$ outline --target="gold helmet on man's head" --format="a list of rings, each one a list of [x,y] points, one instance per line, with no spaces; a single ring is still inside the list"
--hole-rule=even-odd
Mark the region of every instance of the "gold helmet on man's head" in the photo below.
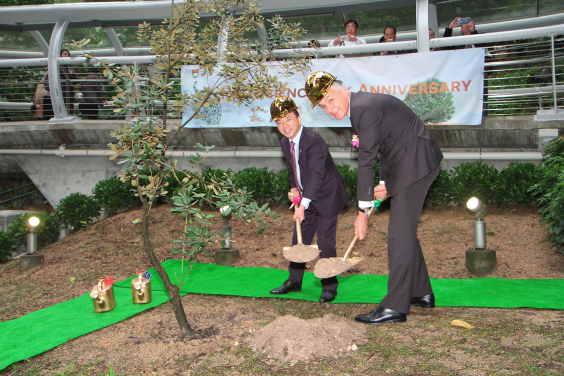
[[[310,100],[312,104],[312,109],[326,96],[331,86],[336,79],[337,78],[326,72],[321,71],[310,74],[307,78],[305,88],[306,94]]]
[[[298,108],[292,99],[286,96],[282,96],[276,98],[272,103],[270,108],[271,118],[270,122],[278,120],[286,116],[295,110],[298,110]]]

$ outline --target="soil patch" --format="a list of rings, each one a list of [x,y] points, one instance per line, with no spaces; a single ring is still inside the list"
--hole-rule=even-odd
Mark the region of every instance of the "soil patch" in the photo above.
[[[414,374],[421,371],[422,353],[432,357],[438,350],[444,362],[437,374],[483,375],[485,371],[473,363],[476,350],[492,373],[506,374],[496,354],[512,354],[513,371],[532,367],[564,371],[564,337],[560,338],[564,315],[561,311],[539,310],[524,311],[438,307],[433,310],[414,308],[405,324],[374,327],[353,323],[354,316],[374,309],[372,304],[322,304],[284,299],[266,299],[190,294],[182,298],[188,320],[195,332],[194,338],[182,338],[168,303],[111,326],[70,341],[50,351],[2,371],[0,375],[39,374],[108,374],[108,366],[112,365],[119,375],[251,374],[255,368],[266,374],[296,374],[296,368],[285,368],[284,364],[308,359],[313,368],[303,372],[316,374],[315,362],[330,362],[329,368],[337,374],[384,374],[385,368],[397,370],[392,374]],[[15,319],[36,310],[75,298],[89,292],[99,277],[111,276],[118,282],[152,266],[142,247],[140,210],[136,209],[107,219],[70,235],[58,242],[38,251],[45,256],[44,266],[20,273],[18,260],[0,265],[0,321]],[[523,279],[564,278],[564,257],[553,251],[546,228],[535,208],[516,207],[503,210],[489,207],[485,217],[488,247],[497,251],[498,267],[489,277]],[[420,219],[418,234],[431,278],[475,278],[465,268],[465,251],[473,246],[473,213],[462,207],[439,206],[425,208]],[[295,222],[288,207],[273,207],[281,216],[262,235],[241,220],[231,220],[234,248],[239,249],[241,257],[233,266],[276,268],[286,270],[289,262],[283,256],[283,248],[290,245]],[[351,256],[365,259],[343,274],[388,274],[387,233],[389,210],[386,201],[370,221],[367,238],[356,245]],[[182,258],[170,252],[183,230],[180,218],[170,214],[170,205],[157,205],[152,210],[150,226],[152,243],[159,261]],[[337,233],[337,253],[341,258],[354,236],[354,223],[358,210],[352,206],[340,212]],[[538,337],[555,348],[550,354],[539,347],[534,350],[548,357],[543,362],[527,361],[531,348],[516,348],[507,341],[536,343]],[[481,347],[480,327],[489,331],[488,337],[505,338],[498,347]],[[467,334],[450,326],[452,319],[461,319],[477,327]],[[213,220],[212,232],[220,232],[223,222],[218,214]],[[256,281],[266,292],[278,286],[269,281]],[[364,344],[364,335],[356,331],[365,329],[372,340]],[[322,345],[310,337],[325,336],[327,342]],[[18,366],[29,370],[36,366],[42,371],[20,372]],[[307,262],[307,271],[312,271],[317,261]],[[418,343],[412,355],[408,343]],[[213,263],[213,259],[202,256],[201,262]],[[352,351],[355,344],[367,353]],[[184,274],[178,278],[189,283]],[[249,347],[257,348],[255,357]],[[222,248],[218,243],[211,250]]]
[[[310,361],[316,358],[331,356],[336,357],[343,352],[358,350],[357,344],[367,342],[365,325],[356,323],[337,315],[329,314],[319,318],[305,320],[292,316],[284,316],[277,319],[272,323],[256,332],[250,340],[251,346],[255,353],[261,353],[269,359],[273,358],[294,364],[300,361]]]

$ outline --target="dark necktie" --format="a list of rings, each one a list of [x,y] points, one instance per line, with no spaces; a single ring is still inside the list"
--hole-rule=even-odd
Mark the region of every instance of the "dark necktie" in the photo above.
[[[297,173],[298,173],[297,168],[296,158],[295,154],[294,145],[295,145],[293,141],[290,140],[291,151],[292,157],[293,168],[296,186],[297,190],[298,189],[300,199],[302,197],[301,192],[301,188],[298,180]]]

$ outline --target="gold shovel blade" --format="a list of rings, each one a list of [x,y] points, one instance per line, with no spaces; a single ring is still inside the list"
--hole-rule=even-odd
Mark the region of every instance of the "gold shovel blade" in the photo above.
[[[365,259],[362,257],[356,257],[350,258],[345,261],[340,257],[332,257],[319,260],[316,264],[314,268],[314,275],[319,278],[329,278],[341,274],[355,266],[359,263]]]
[[[311,246],[300,244],[294,246],[287,249],[284,249],[283,254],[286,259],[290,261],[295,262],[303,263],[311,261],[318,257],[320,252],[317,246]]]

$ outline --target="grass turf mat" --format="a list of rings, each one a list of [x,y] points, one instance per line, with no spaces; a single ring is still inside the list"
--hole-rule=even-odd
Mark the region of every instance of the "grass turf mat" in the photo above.
[[[95,313],[89,292],[78,298],[33,312],[20,318],[0,323],[0,330],[3,339],[0,343],[0,370],[18,361],[34,356],[80,336],[121,321],[147,309],[155,307],[169,300],[163,284],[155,271],[151,268],[152,282],[152,303],[137,306],[131,302],[131,278],[114,284],[116,307],[113,311],[100,314]],[[283,298],[318,301],[321,290],[320,280],[310,272],[305,273],[301,291],[284,295],[270,295],[268,291],[281,285],[288,277],[288,271],[278,269],[222,266],[211,264],[194,264],[191,269],[188,263],[183,264],[178,260],[167,260],[163,264],[173,283],[182,277],[181,296],[190,293]],[[437,306],[457,306],[503,308],[525,307],[547,309],[564,309],[564,279],[508,280],[493,278],[475,278],[471,279],[431,279]],[[333,303],[379,303],[387,292],[387,276],[365,275],[354,275],[346,277],[338,277],[339,284],[338,295]]]

